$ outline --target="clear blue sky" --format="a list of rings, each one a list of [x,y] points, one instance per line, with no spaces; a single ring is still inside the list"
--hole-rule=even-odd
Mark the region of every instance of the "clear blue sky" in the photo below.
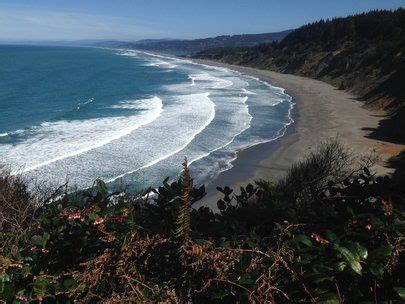
[[[67,40],[90,39],[119,39],[132,40],[148,38],[193,38],[214,36],[226,34],[259,33],[278,31],[298,27],[306,23],[320,19],[353,14],[376,9],[394,9],[405,5],[405,0],[159,0],[6,0],[0,0],[0,40]]]

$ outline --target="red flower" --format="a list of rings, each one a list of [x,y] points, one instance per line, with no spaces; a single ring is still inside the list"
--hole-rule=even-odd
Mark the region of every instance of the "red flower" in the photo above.
[[[49,253],[49,250],[44,248],[45,249],[40,250],[43,251],[41,252],[45,254]]]
[[[24,294],[16,294],[15,297],[16,299],[24,301],[28,301],[27,295],[26,297]]]
[[[37,248],[37,246],[32,246],[30,249],[30,251],[35,251]]]
[[[369,222],[366,226],[365,224],[365,229],[370,230],[371,230],[372,226]]]
[[[116,240],[115,236],[107,235],[109,236],[101,237],[100,236],[99,240],[106,243],[109,243],[115,240]]]
[[[68,218],[69,220],[80,219],[81,217],[80,213],[72,213],[74,214],[69,214]]]
[[[110,220],[114,222],[114,221],[119,222],[123,222],[123,221],[125,217],[125,216],[122,215],[120,216],[111,217]]]
[[[97,217],[94,221],[94,223],[92,224],[97,225],[102,224],[104,221],[104,219],[100,217]]]
[[[322,244],[330,243],[329,242],[329,241],[323,238],[319,235],[315,233],[312,233],[311,236],[311,238],[315,239],[318,242]]]
[[[392,212],[392,211],[391,207],[389,203],[383,199],[381,200],[382,206],[387,216],[390,216]]]

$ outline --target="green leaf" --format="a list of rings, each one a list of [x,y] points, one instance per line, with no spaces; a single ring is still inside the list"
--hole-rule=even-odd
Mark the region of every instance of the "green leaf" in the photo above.
[[[383,260],[389,256],[390,256],[394,248],[392,245],[384,245],[386,246],[382,246],[370,252],[368,260],[373,261],[379,261]]]
[[[63,281],[63,285],[67,290],[68,288],[68,290],[76,287],[77,286],[77,282],[73,279],[71,278],[69,278]]]
[[[334,248],[344,257],[346,261],[350,262],[351,261],[356,260],[356,258],[350,250],[342,246],[335,245]]]
[[[229,292],[226,290],[221,291],[216,293],[214,293],[213,299],[221,299],[221,300],[229,295]]]
[[[43,248],[45,248],[47,243],[48,242],[50,238],[50,234],[46,232],[44,232],[42,238],[42,244],[41,244]]]
[[[44,232],[42,236],[38,235],[34,235],[31,239],[32,243],[37,246],[40,246],[41,248],[45,248],[47,243],[50,238],[50,237],[49,233],[45,232]]]
[[[239,277],[238,280],[240,284],[245,285],[252,286],[256,284],[255,280],[251,278],[245,277],[241,276],[243,277]]]
[[[326,239],[327,239],[332,242],[336,241],[337,239],[337,237],[335,233],[330,230],[326,230],[324,234],[325,234]]]
[[[52,283],[52,282],[50,279],[42,277],[38,277],[34,280],[33,285],[33,289],[34,293],[38,296],[45,296],[48,288]]]
[[[5,269],[3,268],[8,268],[12,263],[10,259],[4,257],[3,259],[2,257],[2,265],[3,267],[1,268]]]
[[[31,267],[27,265],[24,265],[22,268],[22,273],[23,277],[27,277],[30,273],[31,269]]]
[[[226,248],[230,248],[230,241],[225,238],[226,237],[221,237],[220,242],[220,247]]]
[[[33,244],[38,246],[42,246],[42,237],[38,235],[34,235],[31,239],[31,240]]]
[[[381,264],[373,266],[372,266],[369,268],[371,273],[375,276],[381,278],[383,276],[385,269],[384,265],[379,265]]]
[[[6,272],[4,272],[0,277],[2,283],[9,282],[10,282],[10,278]]]
[[[355,255],[348,249],[342,246],[335,245],[334,248],[341,253],[341,254],[347,262],[351,269],[357,273],[357,274],[361,275],[362,266],[360,264],[358,260],[360,259]]]
[[[399,297],[403,300],[405,300],[405,288],[403,287],[394,287],[394,289],[397,293]]]
[[[349,245],[349,247],[350,251],[358,257],[358,259],[366,259],[368,255],[368,252],[366,248],[362,246],[357,242]]]
[[[347,265],[346,263],[342,261],[342,262],[337,263],[335,266],[335,268],[340,272],[345,270],[343,269],[345,269]]]
[[[13,285],[9,283],[3,284],[5,283],[1,284],[1,288],[0,299],[5,299],[7,303],[8,302],[12,302],[11,301],[13,298],[15,293],[15,289]]]
[[[299,242],[297,243],[301,243],[309,247],[312,246],[312,242],[309,237],[308,237],[304,235],[298,235],[294,237],[294,241]]]
[[[325,294],[324,294],[320,296],[318,301],[317,302],[317,303],[330,304],[339,304],[339,298],[337,294],[330,292]]]
[[[361,273],[362,267],[361,265],[358,261],[354,260],[348,262],[350,267],[351,267],[353,271],[354,270],[357,274],[362,275],[362,271]]]

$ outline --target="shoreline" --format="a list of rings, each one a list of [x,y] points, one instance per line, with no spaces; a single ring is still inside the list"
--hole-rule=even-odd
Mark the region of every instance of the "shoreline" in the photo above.
[[[280,138],[270,142],[259,144],[237,152],[237,157],[232,163],[232,168],[221,173],[206,186],[207,194],[201,201],[196,202],[195,208],[206,206],[217,212],[216,202],[223,196],[214,188],[228,186],[238,193],[240,186],[259,180],[276,180],[282,178],[286,173],[291,164],[302,159],[321,142],[336,137],[351,149],[355,154],[366,154],[375,153],[381,158],[373,170],[379,174],[388,174],[392,172],[391,168],[386,167],[386,162],[388,158],[400,151],[404,146],[368,137],[373,129],[377,128],[379,123],[385,116],[385,112],[373,112],[364,108],[355,96],[345,91],[339,90],[331,85],[318,80],[289,74],[283,74],[271,71],[207,60],[191,59],[195,63],[227,68],[247,75],[255,77],[272,85],[283,88],[293,98],[294,106],[292,114],[294,122],[288,126],[285,134]]]

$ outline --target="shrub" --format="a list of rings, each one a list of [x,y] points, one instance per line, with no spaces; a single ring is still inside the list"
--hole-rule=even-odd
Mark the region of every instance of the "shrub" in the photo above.
[[[9,170],[4,166],[0,166],[0,242],[0,253],[1,253],[7,256],[16,251],[16,246],[22,242],[25,242],[30,236],[35,225],[36,219],[37,203],[30,194],[20,176],[16,175],[11,175]]]
[[[220,212],[215,214],[206,207],[190,210],[190,205],[205,194],[204,187],[194,188],[185,163],[182,178],[169,184],[167,178],[159,189],[150,189],[137,197],[109,192],[104,182],[97,180],[91,189],[75,194],[65,194],[35,210],[35,225],[20,224],[30,231],[21,238],[9,239],[0,258],[0,302],[26,302],[65,303],[76,301],[90,303],[95,302],[252,303],[294,303],[298,302],[349,303],[375,302],[380,303],[400,303],[404,298],[404,274],[403,237],[405,222],[401,210],[395,207],[404,204],[403,191],[391,177],[375,177],[368,168],[353,167],[345,151],[333,142],[310,155],[308,159],[293,167],[286,179],[278,183],[262,181],[242,187],[238,192],[228,187],[218,189],[225,196],[217,202]],[[11,196],[35,205],[21,180],[9,176],[1,181]],[[10,230],[1,230],[1,238],[6,239]],[[286,189],[295,189],[292,196]],[[290,212],[291,206],[295,207],[295,212]]]

